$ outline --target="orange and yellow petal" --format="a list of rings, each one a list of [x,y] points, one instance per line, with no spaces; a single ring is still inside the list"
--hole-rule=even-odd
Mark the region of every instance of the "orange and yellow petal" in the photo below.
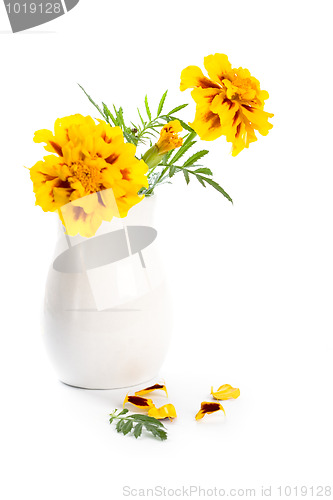
[[[259,133],[264,136],[268,134],[269,130],[273,128],[272,124],[268,122],[268,119],[273,117],[275,115],[264,111],[265,110],[258,109],[254,107],[243,105],[242,108],[242,112],[251,124],[254,129],[258,130]]]
[[[148,409],[155,406],[152,400],[138,396],[133,395],[135,396],[126,395],[123,405],[123,408],[127,402],[141,409]]]
[[[189,124],[202,140],[211,141],[216,139],[220,137],[223,133],[223,128],[218,114],[213,112],[206,106],[198,106],[196,111],[195,118],[193,122]]]
[[[204,89],[200,88],[196,88],[192,90],[191,95],[196,104],[200,106],[210,106],[213,102],[216,97],[216,96],[221,95],[221,98],[223,98],[225,94],[224,90],[213,88],[208,88]]]
[[[207,72],[211,80],[215,82],[219,82],[221,84],[230,70],[232,68],[227,56],[225,54],[217,53],[212,55],[206,56],[204,59],[204,65]]]
[[[215,391],[214,392],[213,387],[211,387],[211,393],[214,398],[218,400],[222,400],[235,399],[239,397],[240,396],[240,392],[239,388],[234,388],[229,384],[225,384],[221,386]]]
[[[94,235],[100,226],[102,222],[102,217],[96,212],[90,213],[92,214],[87,214],[82,207],[73,205],[72,203],[68,203],[58,209],[59,218],[63,224],[67,234],[70,236],[74,236],[77,234],[88,238]]]
[[[171,420],[177,418],[177,414],[174,405],[170,404],[167,404],[163,406],[158,408],[154,406],[155,407],[151,407],[148,411],[148,415],[157,419],[163,419],[168,418]]]
[[[221,88],[221,86],[216,83],[205,77],[202,71],[199,67],[195,66],[189,66],[181,72],[181,77],[180,90],[183,91],[190,88],[200,87],[203,88]]]
[[[161,130],[159,139],[155,146],[156,146],[159,155],[162,155],[168,152],[181,146],[183,142],[182,138],[178,136],[178,133],[182,131],[183,129],[182,125],[180,124],[179,120],[173,120],[164,125]]]
[[[152,386],[150,386],[146,388],[135,392],[135,395],[140,396],[153,392],[157,390],[161,390],[165,392],[166,396],[168,397],[167,389],[166,388],[165,384],[155,384]]]
[[[206,414],[211,414],[221,410],[225,415],[225,411],[223,407],[220,403],[210,402],[201,402],[201,407],[198,413],[196,414],[195,419],[198,420],[202,419]]]

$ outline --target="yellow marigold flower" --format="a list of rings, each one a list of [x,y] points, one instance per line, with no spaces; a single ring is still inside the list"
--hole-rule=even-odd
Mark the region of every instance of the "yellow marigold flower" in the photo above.
[[[155,406],[152,400],[137,396],[132,396],[126,395],[123,405],[123,407],[124,407],[126,403],[130,403],[135,406],[142,409],[148,409]]]
[[[35,133],[34,141],[46,143],[45,150],[53,154],[45,157],[30,169],[30,174],[36,199],[36,204],[41,206],[44,211],[59,211],[59,215],[69,235],[81,234],[88,237],[94,235],[103,220],[110,221],[113,216],[125,217],[131,207],[141,201],[144,197],[137,194],[142,187],[149,187],[146,175],[148,168],[144,161],[135,157],[136,148],[133,144],[125,143],[121,127],[113,127],[99,119],[97,124],[90,116],[85,117],[78,114],[56,120],[53,133],[48,130],[40,130]]]
[[[168,151],[172,150],[181,146],[183,142],[182,138],[178,137],[178,133],[182,131],[183,129],[179,121],[174,119],[162,127],[159,138],[158,142],[151,147],[144,155],[142,159],[149,167],[151,169],[155,167],[160,163],[162,158]]]
[[[159,408],[153,407],[151,407],[148,411],[148,415],[157,419],[163,419],[168,418],[172,420],[177,417],[176,411],[174,405],[170,404],[167,404]]]
[[[235,156],[252,142],[257,140],[255,129],[262,135],[267,135],[269,130],[274,126],[267,121],[274,115],[263,110],[265,101],[270,96],[267,92],[260,89],[260,83],[256,78],[252,77],[249,71],[243,68],[232,68],[227,56],[223,54],[215,54],[204,57],[204,65],[210,78],[205,77],[200,68],[196,66],[189,66],[182,71],[180,88],[181,92],[189,88],[194,88],[191,94],[196,104],[196,113],[194,122],[189,124],[203,140],[211,141],[225,135],[228,142],[232,142],[232,155]]]
[[[166,394],[167,398],[168,396],[168,395],[166,387],[163,383],[163,385],[159,384],[155,384],[152,386],[150,386],[146,388],[135,392],[135,395],[138,396],[142,396],[146,394],[150,393],[156,390],[163,390]]]
[[[222,400],[235,399],[239,397],[240,396],[240,392],[239,388],[233,388],[230,384],[226,384],[221,386],[214,393],[213,387],[211,387],[211,393],[214,398],[218,400]]]
[[[201,404],[201,408],[195,417],[196,421],[201,419],[207,414],[215,413],[217,411],[222,410],[225,415],[225,411],[223,407],[220,403],[210,402],[202,402]]]
[[[178,133],[182,131],[183,128],[178,120],[173,120],[163,126],[160,133],[160,137],[156,145],[157,148],[160,155],[163,155],[169,151],[177,148],[181,146],[183,142],[182,138],[178,137]]]

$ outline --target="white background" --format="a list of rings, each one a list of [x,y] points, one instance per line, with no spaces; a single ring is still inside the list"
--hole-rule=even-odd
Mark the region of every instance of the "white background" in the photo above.
[[[11,35],[4,7],[0,6],[1,91],[0,96],[1,159],[1,402],[1,499],[122,499],[122,487],[146,488],[158,485],[174,488],[180,485],[226,488],[256,488],[259,497],[263,486],[332,485],[332,372],[332,208],[332,10],[330,1],[244,1],[141,1],[81,0],[78,6],[65,16],[28,32]],[[168,442],[119,436],[108,422],[108,413],[121,405],[125,391],[86,391],[68,387],[58,382],[43,349],[39,320],[46,274],[51,261],[55,239],[56,219],[35,206],[28,168],[41,158],[44,150],[32,142],[34,130],[52,127],[55,118],[78,112],[97,116],[75,83],[82,83],[95,98],[124,106],[127,117],[136,120],[135,109],[147,92],[155,105],[163,91],[169,87],[168,107],[191,102],[183,117],[191,122],[195,109],[189,93],[179,93],[179,72],[189,64],[203,66],[203,56],[217,52],[226,53],[234,67],[246,66],[270,94],[265,110],[275,113],[273,130],[233,159],[225,139],[202,145],[212,150],[205,163],[234,200],[234,206],[212,189],[178,179],[173,186],[161,187],[159,219],[163,258],[170,277],[174,302],[174,328],[172,345],[160,374],[165,380],[179,416],[169,427]],[[241,389],[240,399],[225,403],[227,417],[214,415],[196,423],[193,417],[211,389],[227,382]]]

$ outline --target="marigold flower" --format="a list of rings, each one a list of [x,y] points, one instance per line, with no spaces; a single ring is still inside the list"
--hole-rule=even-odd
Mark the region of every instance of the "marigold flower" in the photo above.
[[[182,138],[178,137],[178,133],[182,131],[183,129],[179,121],[177,120],[173,120],[163,126],[161,130],[159,139],[144,155],[142,159],[149,167],[151,169],[157,166],[161,161],[163,157],[168,151],[172,150],[181,146],[183,142]]]
[[[262,135],[267,135],[269,130],[274,126],[267,121],[274,115],[263,110],[265,100],[270,96],[267,92],[260,89],[260,83],[256,78],[252,77],[249,71],[243,68],[232,68],[227,56],[223,54],[215,54],[204,57],[204,65],[210,78],[205,77],[200,68],[196,66],[189,66],[182,71],[180,88],[181,92],[189,88],[194,88],[191,94],[197,105],[195,119],[190,125],[203,140],[211,141],[225,135],[228,142],[232,142],[232,155],[235,156],[252,142],[257,140],[255,129]]]
[[[174,405],[170,404],[167,404],[163,406],[158,408],[154,407],[156,406],[151,407],[148,411],[148,415],[157,419],[163,419],[168,418],[172,420],[177,417],[176,411]]]
[[[218,400],[222,400],[235,399],[239,397],[240,395],[240,390],[237,388],[233,388],[230,384],[226,384],[221,386],[214,393],[213,387],[211,387],[211,393],[214,398]]]
[[[225,411],[223,407],[220,403],[210,402],[202,402],[201,404],[201,408],[195,417],[196,421],[201,419],[207,414],[215,413],[217,411],[222,410],[225,415]]]
[[[157,148],[160,155],[163,155],[169,151],[177,148],[181,146],[184,140],[178,136],[178,133],[182,131],[183,128],[178,120],[173,120],[163,126],[160,133],[160,137],[156,145]]]
[[[136,148],[133,144],[125,143],[121,127],[113,127],[99,119],[97,124],[90,116],[85,117],[77,114],[56,120],[53,133],[48,130],[40,130],[35,133],[34,141],[46,143],[45,150],[52,153],[29,169],[37,204],[45,211],[57,211],[69,235],[79,234],[89,237],[95,233],[103,220],[110,221],[113,216],[125,217],[131,207],[141,201],[144,197],[137,194],[142,187],[149,187],[146,175],[148,168],[144,161],[135,157]]]
[[[127,402],[130,403],[135,406],[142,409],[147,409],[155,406],[152,400],[137,396],[132,396],[126,395],[123,405],[123,408]]]
[[[166,387],[163,383],[163,385],[159,384],[155,384],[152,386],[150,386],[146,388],[135,392],[135,395],[138,396],[142,396],[146,394],[150,393],[156,390],[163,390],[166,394],[167,398],[168,396],[168,395]]]

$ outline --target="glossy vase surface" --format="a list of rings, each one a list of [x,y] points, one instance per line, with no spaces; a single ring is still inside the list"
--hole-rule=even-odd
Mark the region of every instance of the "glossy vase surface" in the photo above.
[[[46,287],[43,317],[43,334],[47,351],[60,380],[69,385],[92,389],[108,389],[132,386],[152,379],[157,376],[167,351],[171,332],[171,320],[169,295],[158,250],[158,232],[154,226],[155,196],[144,200],[132,208],[125,219],[113,218],[111,222],[104,222],[94,237],[88,238],[79,236],[69,237],[59,221],[59,234],[54,258],[49,271]]]

